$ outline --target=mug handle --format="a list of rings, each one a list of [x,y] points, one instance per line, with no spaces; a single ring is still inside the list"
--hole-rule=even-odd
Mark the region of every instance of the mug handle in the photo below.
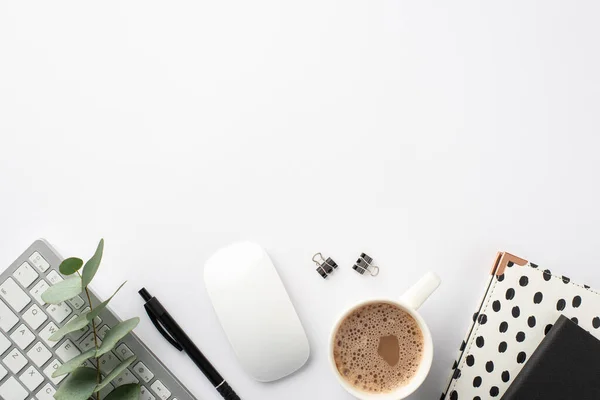
[[[401,296],[400,300],[409,307],[414,310],[417,310],[439,286],[441,282],[441,280],[438,275],[432,272],[428,272],[416,283]]]

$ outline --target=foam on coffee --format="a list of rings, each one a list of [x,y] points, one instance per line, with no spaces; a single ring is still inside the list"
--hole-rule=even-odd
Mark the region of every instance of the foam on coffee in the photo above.
[[[423,353],[423,335],[417,323],[412,316],[393,304],[385,303],[371,303],[356,309],[342,321],[335,335],[333,349],[336,366],[340,374],[347,383],[359,390],[371,393],[389,392],[409,383],[416,373],[421,362]]]

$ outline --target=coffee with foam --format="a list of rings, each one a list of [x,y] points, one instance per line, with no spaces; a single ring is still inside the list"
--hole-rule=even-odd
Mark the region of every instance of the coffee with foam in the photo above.
[[[338,371],[345,381],[355,389],[369,393],[383,393],[390,392],[409,383],[417,372],[423,356],[424,338],[418,324],[412,316],[397,306],[389,303],[379,302],[365,305],[355,310],[342,321],[334,337],[333,350],[335,363]]]

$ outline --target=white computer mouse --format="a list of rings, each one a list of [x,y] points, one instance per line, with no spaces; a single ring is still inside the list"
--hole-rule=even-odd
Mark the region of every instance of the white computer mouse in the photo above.
[[[302,367],[308,359],[310,352],[308,340],[300,320],[273,263],[264,249],[256,243],[248,242],[241,242],[230,245],[219,250],[206,261],[204,272],[205,285],[219,320],[243,368],[257,381],[266,382],[277,380],[290,374]]]

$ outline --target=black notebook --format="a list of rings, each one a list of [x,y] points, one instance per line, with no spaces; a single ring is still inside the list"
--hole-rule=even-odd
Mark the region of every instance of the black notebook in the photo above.
[[[600,400],[600,341],[562,314],[505,393],[501,400],[563,400],[567,399],[588,400]]]

